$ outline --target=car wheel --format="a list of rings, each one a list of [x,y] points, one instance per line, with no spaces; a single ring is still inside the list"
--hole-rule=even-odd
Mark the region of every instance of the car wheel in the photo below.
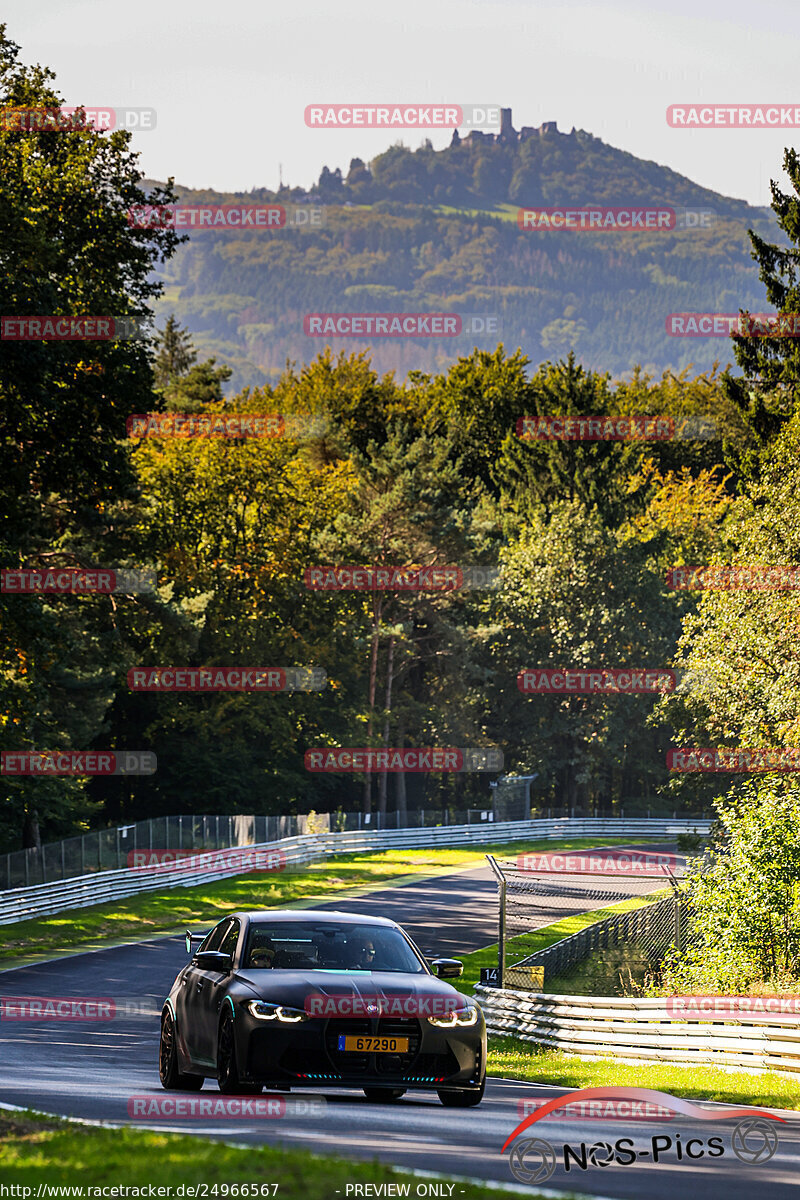
[[[223,1017],[219,1028],[217,1062],[217,1077],[219,1089],[221,1093],[241,1095],[257,1094],[262,1091],[261,1085],[243,1084],[240,1079],[236,1051],[233,1020],[227,1012]]]
[[[374,1087],[362,1089],[366,1097],[369,1101],[381,1103],[390,1102],[398,1099],[406,1093],[407,1089]]]
[[[163,1088],[169,1090],[177,1090],[196,1091],[201,1089],[204,1081],[203,1077],[184,1073],[179,1070],[178,1062],[177,1038],[174,1020],[171,1012],[168,1008],[162,1015],[159,1051],[159,1076]]]
[[[437,1089],[438,1096],[442,1104],[447,1107],[470,1107],[479,1105],[484,1096],[486,1080],[484,1076],[479,1089],[463,1089],[453,1090]]]

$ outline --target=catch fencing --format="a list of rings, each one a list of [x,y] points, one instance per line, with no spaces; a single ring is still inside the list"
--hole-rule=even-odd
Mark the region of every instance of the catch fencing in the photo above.
[[[779,1071],[800,1079],[800,1028],[797,1015],[785,1018],[771,1014],[737,1013],[735,1017],[700,1016],[695,1019],[675,1019],[668,997],[642,999],[576,995],[558,996],[478,985],[474,993],[483,1010],[490,1035],[512,1035],[516,1039],[570,1054],[632,1062],[654,1061],[678,1065],[709,1065],[754,1072]]]
[[[365,815],[360,812],[348,812],[272,815],[235,814],[222,816],[194,815],[162,816],[109,829],[98,830],[36,847],[0,854],[0,890],[30,886],[126,867],[130,852],[158,849],[197,851],[263,845],[282,839],[318,832],[347,832],[361,830],[410,827],[417,828],[454,824],[492,824],[492,810],[469,809],[461,812],[428,808],[402,815],[398,813]]]
[[[280,850],[285,857],[286,868],[290,870],[329,856],[395,849],[497,844],[543,839],[561,839],[578,837],[674,838],[681,834],[707,834],[711,823],[698,819],[561,818],[485,824],[469,824],[379,831],[325,832],[310,834],[249,846],[250,850]],[[235,866],[230,869],[188,872],[180,868],[148,872],[132,868],[106,871],[0,892],[0,925],[13,923],[34,917],[124,898],[143,892],[202,884],[244,873]]]
[[[388,813],[336,812],[280,815],[250,814],[161,816],[109,829],[97,830],[36,847],[0,853],[0,891],[46,883],[125,867],[130,851],[160,849],[196,851],[262,845],[285,838],[320,832],[361,832],[429,828],[441,826],[479,825],[488,828],[491,824],[535,818],[540,819],[578,818],[567,808],[535,811],[521,799],[523,788],[512,788],[508,779],[504,788],[496,788],[494,808],[430,808]],[[508,792],[516,797],[513,801],[504,798]]]
[[[593,856],[541,854],[521,855],[514,859],[486,855],[498,881],[498,967],[496,981],[500,987],[528,989],[547,986],[548,991],[582,990],[574,975],[583,976],[584,990],[617,992],[621,982],[641,982],[647,973],[657,970],[671,945],[683,945],[689,925],[685,908],[673,895],[677,875],[683,875],[685,860],[673,854],[654,855],[610,852]],[[546,948],[541,948],[543,928],[595,911],[599,919]],[[586,984],[587,960],[591,960],[590,984]]]
[[[689,926],[687,906],[670,896],[640,908],[601,920],[506,968],[505,987],[523,986],[531,979],[530,967],[543,967],[542,982],[550,984],[550,990],[559,990],[557,983],[588,958],[604,950],[625,946],[627,953],[627,968],[630,972],[637,966],[656,969],[672,945],[680,948],[685,944]],[[606,975],[608,984],[616,983],[616,978],[611,970]]]

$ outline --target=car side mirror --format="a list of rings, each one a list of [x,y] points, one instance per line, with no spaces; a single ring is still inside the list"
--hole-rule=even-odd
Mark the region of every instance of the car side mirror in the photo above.
[[[439,958],[431,960],[430,964],[438,978],[456,978],[462,976],[464,968],[462,961],[449,958]]]
[[[192,953],[192,946],[197,943],[202,943],[208,935],[208,933],[193,933],[187,929],[185,936],[185,943],[187,955]]]
[[[229,973],[232,968],[232,955],[218,951],[202,951],[195,954],[193,961],[200,968],[205,970],[218,971],[222,973]]]

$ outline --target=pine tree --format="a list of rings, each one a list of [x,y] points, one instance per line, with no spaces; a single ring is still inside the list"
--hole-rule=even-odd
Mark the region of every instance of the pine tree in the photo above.
[[[747,337],[733,337],[734,353],[738,364],[746,374],[744,378],[723,377],[726,393],[737,406],[753,432],[758,449],[763,451],[788,419],[800,408],[800,341],[793,337]],[[783,166],[793,186],[794,195],[784,193],[773,179],[771,185],[773,210],[789,244],[781,245],[769,243],[749,229],[753,260],[758,261],[760,279],[765,285],[768,301],[779,313],[800,313],[800,163],[797,152],[790,148],[785,150]],[[758,450],[753,450],[742,465],[752,471],[755,467]]]
[[[168,318],[164,329],[157,339],[157,352],[154,362],[154,382],[157,390],[163,391],[178,378],[184,376],[196,361],[197,355],[193,348],[189,333],[179,325],[173,313]]]

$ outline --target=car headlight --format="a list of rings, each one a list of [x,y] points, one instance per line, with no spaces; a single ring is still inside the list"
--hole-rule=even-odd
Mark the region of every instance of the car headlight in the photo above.
[[[274,1004],[263,1001],[251,1000],[246,1005],[253,1016],[261,1020],[275,1020],[285,1023],[295,1023],[309,1020],[308,1015],[304,1010]]]
[[[429,1023],[435,1026],[443,1028],[449,1028],[473,1026],[477,1023],[479,1014],[478,1006],[469,1006],[469,1007],[438,1017],[428,1017]]]

